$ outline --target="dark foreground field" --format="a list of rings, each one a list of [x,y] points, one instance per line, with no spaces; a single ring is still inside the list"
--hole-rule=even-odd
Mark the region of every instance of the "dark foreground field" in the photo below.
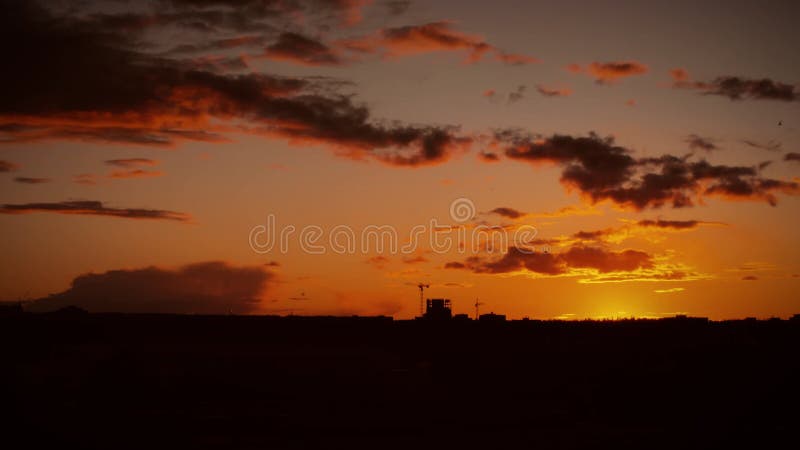
[[[186,449],[373,448],[593,448],[791,448],[798,442],[800,427],[800,324],[796,321],[744,321],[719,323],[688,320],[601,322],[420,323],[373,319],[87,315],[27,315],[0,319],[3,399],[3,442],[23,441],[8,448]]]

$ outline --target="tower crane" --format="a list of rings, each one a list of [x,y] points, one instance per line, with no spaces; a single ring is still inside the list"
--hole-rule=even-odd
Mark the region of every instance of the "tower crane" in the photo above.
[[[417,286],[419,288],[420,292],[420,315],[421,317],[424,313],[424,289],[428,288],[431,286],[428,284],[419,283]]]
[[[475,309],[475,320],[479,320],[479,307],[485,304],[486,303],[480,302],[478,298],[477,297],[474,305]]]

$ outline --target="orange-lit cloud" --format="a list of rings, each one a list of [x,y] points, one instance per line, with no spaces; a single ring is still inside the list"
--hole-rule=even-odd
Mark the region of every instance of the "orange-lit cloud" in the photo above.
[[[7,144],[51,140],[74,140],[157,146],[173,146],[183,141],[228,142],[230,133],[243,133],[286,140],[294,144],[325,146],[342,156],[361,159],[372,158],[391,165],[416,166],[444,162],[455,151],[461,151],[469,140],[452,127],[409,125],[375,120],[366,106],[359,104],[348,94],[339,92],[340,82],[326,78],[283,77],[257,73],[233,75],[201,70],[184,62],[149,53],[146,46],[138,45],[138,35],[119,32],[115,27],[94,23],[92,18],[56,17],[42,7],[9,9],[5,18],[27,34],[22,45],[10,45],[6,56],[19,62],[18,70],[7,72],[1,87],[4,100],[0,106],[0,141]],[[56,86],[47,76],[58,72],[62,81]],[[70,59],[68,55],[89,55],[93,57]],[[354,3],[338,5],[351,11]],[[388,33],[403,41],[401,33]],[[208,7],[225,3],[214,1]]]
[[[496,207],[485,214],[494,214],[509,219],[516,220],[529,217],[534,218],[552,218],[572,216],[577,216],[600,215],[601,211],[592,206],[587,207],[583,206],[574,206],[570,205],[551,212],[541,212],[535,213],[525,212],[514,208],[506,207]]]
[[[675,68],[668,71],[671,77],[674,82],[683,82],[689,80],[689,76],[688,71],[682,68]]]
[[[523,65],[539,62],[537,58],[526,55],[507,53],[487,43],[481,36],[464,33],[454,29],[451,22],[444,21],[423,24],[381,29],[378,33],[368,36],[340,41],[338,45],[342,48],[358,54],[379,54],[389,58],[422,54],[436,52],[462,52],[466,54],[464,59],[464,63],[476,63],[481,61],[487,53],[492,53],[497,60],[510,65]]]
[[[450,22],[443,21],[417,25],[382,29],[375,35],[343,41],[339,44],[344,48],[361,53],[381,53],[389,57],[394,57],[445,51],[463,51],[467,53],[465,62],[479,62],[491,47],[479,36],[471,35],[454,30]]]
[[[0,173],[11,172],[15,171],[19,169],[19,165],[4,160],[0,160]]]
[[[665,293],[675,293],[685,291],[685,288],[677,287],[676,288],[658,289],[653,291],[653,292],[662,294]]]
[[[594,78],[598,84],[610,84],[627,77],[644,74],[648,72],[648,67],[641,63],[634,61],[623,61],[619,62],[593,62],[584,67],[577,64],[571,64],[567,66],[567,70],[573,73],[582,73]]]
[[[602,211],[592,206],[581,206],[567,205],[569,206],[562,207],[555,211],[547,212],[530,213],[529,215],[533,217],[546,218],[552,218],[572,216],[578,216],[601,215]]]
[[[603,247],[578,244],[570,247],[558,253],[538,252],[511,246],[504,255],[493,259],[477,256],[469,257],[463,261],[453,261],[445,264],[445,269],[465,269],[480,274],[529,274],[541,276],[579,277],[579,283],[613,283],[639,281],[686,281],[702,279],[707,277],[680,265],[666,263],[645,252],[632,249],[614,251]]]
[[[617,244],[635,237],[639,237],[652,242],[659,242],[663,240],[664,233],[681,232],[693,230],[701,226],[726,226],[725,223],[694,220],[670,220],[659,219],[655,220],[624,221],[628,223],[621,226],[588,231],[582,230],[567,236],[560,236],[549,238],[539,237],[527,243],[531,245],[567,247],[575,245]]]
[[[533,64],[541,62],[538,58],[527,55],[518,54],[510,53],[505,53],[501,51],[495,51],[495,58],[500,61],[506,64],[515,66]]]

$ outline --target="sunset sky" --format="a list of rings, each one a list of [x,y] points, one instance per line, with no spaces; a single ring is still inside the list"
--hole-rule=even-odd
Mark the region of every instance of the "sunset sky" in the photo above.
[[[790,316],[800,312],[800,59],[799,2],[480,1],[326,0],[74,0],[32,1],[0,0],[0,49],[4,62],[0,77],[0,300],[34,300],[30,308],[50,309],[75,304],[93,311],[273,314],[384,314],[407,319],[419,314],[419,282],[430,284],[425,296],[452,298],[455,313],[474,313],[474,305],[515,318],[564,319],[690,315],[714,318]],[[469,234],[481,226],[497,226],[510,236],[518,229],[536,229],[535,237],[498,252],[482,246],[439,252],[424,242],[412,252],[331,251],[328,236],[339,225],[360,234],[369,225],[394,227],[403,245],[414,227],[432,222]],[[325,254],[309,254],[293,235],[287,251],[255,252],[249,241],[254,227],[265,227],[271,214],[277,227],[320,227]],[[450,216],[456,200],[476,208],[464,221]]]

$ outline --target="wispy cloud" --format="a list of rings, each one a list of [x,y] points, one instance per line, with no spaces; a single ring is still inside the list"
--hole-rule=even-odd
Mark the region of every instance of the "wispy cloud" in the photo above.
[[[48,178],[25,177],[18,177],[14,178],[14,182],[25,184],[42,184],[51,182],[52,180]]]
[[[161,220],[183,222],[191,221],[191,216],[185,213],[166,210],[135,208],[119,208],[109,207],[98,201],[80,200],[78,201],[70,201],[46,203],[5,204],[0,207],[0,214],[9,214],[16,215],[36,213],[47,213],[69,215],[102,216],[128,219]]]

